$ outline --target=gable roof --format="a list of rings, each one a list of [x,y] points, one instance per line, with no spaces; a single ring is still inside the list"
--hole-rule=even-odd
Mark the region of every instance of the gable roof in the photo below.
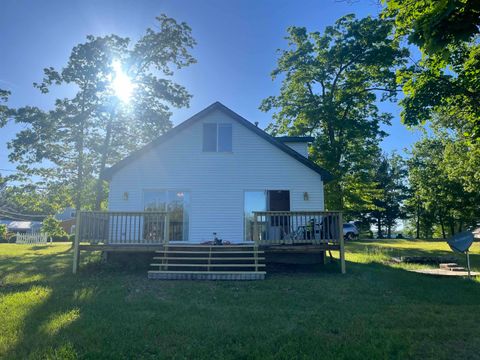
[[[128,164],[132,162],[160,144],[173,137],[180,132],[209,114],[217,110],[224,113],[267,141],[314,171],[321,175],[322,181],[325,183],[333,179],[332,174],[327,171],[289,147],[280,140],[275,138],[219,102],[215,102],[209,106],[178,125],[163,135],[154,140],[140,149],[134,152],[111,167],[105,170],[102,178],[106,180],[110,180],[114,174]]]

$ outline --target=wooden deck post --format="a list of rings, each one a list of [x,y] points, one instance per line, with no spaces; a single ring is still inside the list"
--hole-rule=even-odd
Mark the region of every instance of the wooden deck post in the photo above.
[[[260,245],[259,244],[259,239],[258,222],[258,216],[255,212],[254,214],[254,220],[253,235],[253,239],[255,243],[256,246]]]
[[[340,255],[341,269],[341,273],[344,274],[346,273],[345,254],[345,248],[343,232],[343,215],[340,211],[338,219],[339,224],[338,225],[338,230],[340,245],[340,251],[339,249]]]
[[[80,222],[81,216],[81,212],[77,209],[76,220],[75,235],[73,247],[73,274],[76,274],[79,268],[80,256],[80,237],[81,231],[80,233],[81,220]]]
[[[170,224],[169,214],[167,211],[164,216],[165,225],[164,228],[164,244],[168,244],[169,242],[169,222]]]

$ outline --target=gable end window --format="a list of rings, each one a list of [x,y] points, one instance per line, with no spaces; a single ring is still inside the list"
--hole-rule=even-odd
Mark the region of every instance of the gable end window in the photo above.
[[[203,123],[203,152],[232,152],[232,124],[228,123]]]

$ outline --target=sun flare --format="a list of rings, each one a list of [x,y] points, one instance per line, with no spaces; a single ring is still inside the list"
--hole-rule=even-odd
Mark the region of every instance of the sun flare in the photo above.
[[[112,80],[111,85],[116,97],[118,97],[122,102],[128,103],[135,88],[135,84],[131,80],[129,76],[123,71],[120,61],[115,60],[112,65],[114,72]]]

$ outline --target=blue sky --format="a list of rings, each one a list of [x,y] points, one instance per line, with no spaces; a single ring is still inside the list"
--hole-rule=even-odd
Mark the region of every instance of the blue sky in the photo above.
[[[1,0],[0,8],[0,87],[12,91],[10,106],[36,105],[46,109],[52,108],[54,96],[62,96],[61,90],[54,91],[51,95],[44,95],[32,87],[32,83],[41,80],[44,67],[53,66],[59,68],[66,63],[72,47],[85,40],[86,35],[104,35],[113,33],[137,39],[147,27],[155,25],[154,17],[162,13],[189,24],[198,43],[193,53],[199,63],[175,73],[175,80],[185,86],[194,95],[189,109],[174,110],[173,123],[177,124],[215,101],[219,101],[253,122],[258,121],[263,129],[270,121],[271,115],[257,110],[262,98],[278,93],[280,81],[271,81],[270,73],[275,67],[278,49],[286,47],[285,35],[288,25],[305,26],[310,31],[321,31],[342,15],[354,13],[359,17],[378,14],[380,8],[374,0],[360,0],[356,2],[329,0],[306,1],[260,0],[227,1],[213,0],[131,0],[113,1],[75,0],[49,1]],[[385,151],[402,150],[419,138],[420,134],[406,129],[400,122],[398,105],[393,104],[382,104],[382,108],[394,114],[393,125],[386,129],[391,135],[381,144]],[[14,169],[14,164],[8,163],[6,144],[20,128],[16,125],[12,124],[0,130],[0,169]]]

